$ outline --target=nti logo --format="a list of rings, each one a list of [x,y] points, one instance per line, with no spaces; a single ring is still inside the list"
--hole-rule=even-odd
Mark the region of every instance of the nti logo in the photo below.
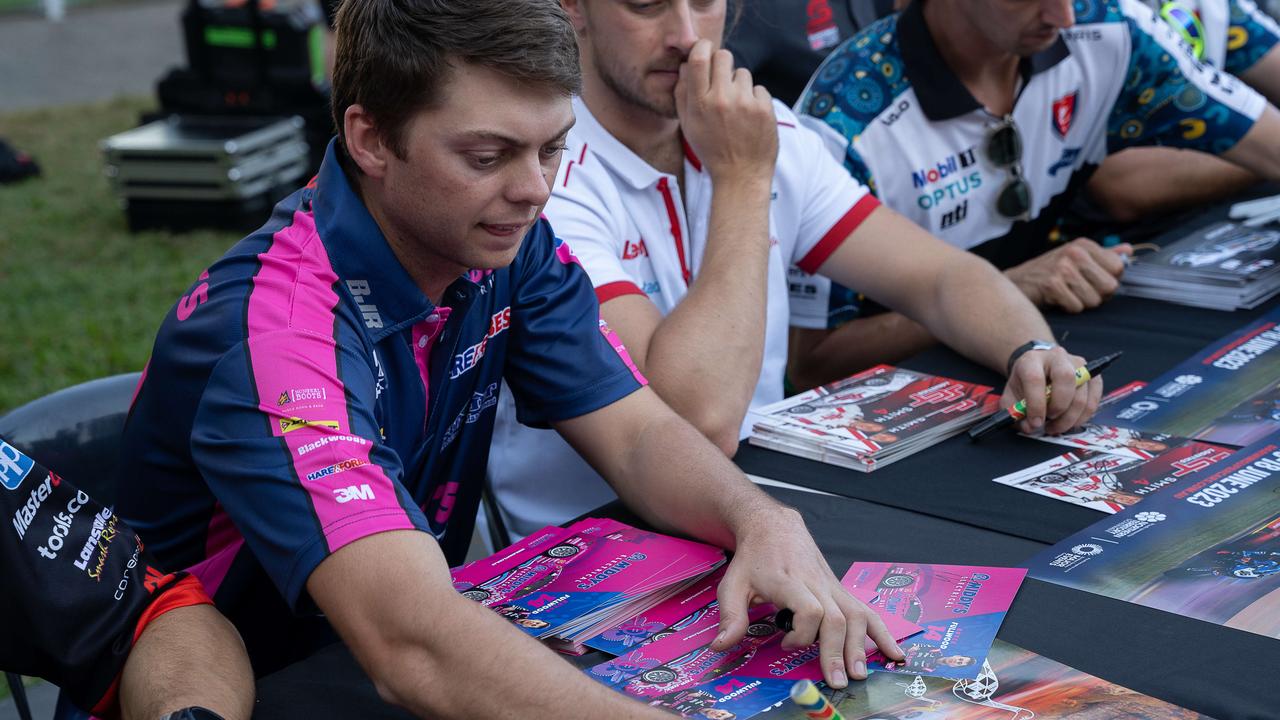
[[[964,221],[967,218],[968,204],[967,198],[954,208],[943,214],[940,223],[940,229],[946,229]]]
[[[17,490],[34,466],[34,461],[21,453],[15,448],[0,440],[0,485],[10,491]]]

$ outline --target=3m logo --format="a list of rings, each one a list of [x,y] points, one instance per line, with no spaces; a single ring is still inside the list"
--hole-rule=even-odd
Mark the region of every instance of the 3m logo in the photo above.
[[[351,486],[343,488],[334,488],[333,493],[337,503],[342,504],[353,501],[360,501],[375,500],[375,495],[369,484],[363,484],[358,486]]]
[[[0,440],[0,485],[11,491],[16,490],[34,467],[34,461],[21,453],[15,448]]]
[[[145,572],[145,576],[143,580],[143,586],[147,593],[152,594],[163,584],[165,584],[174,577],[172,574],[164,574],[155,568],[148,565]]]
[[[340,430],[340,425],[339,421],[333,420],[305,420],[301,418],[293,417],[289,418],[284,418],[279,420],[280,428],[282,433],[288,433],[305,427],[318,428],[330,428],[336,430]]]
[[[1052,103],[1052,124],[1059,137],[1064,139],[1071,127],[1078,96],[1078,91],[1063,96]]]

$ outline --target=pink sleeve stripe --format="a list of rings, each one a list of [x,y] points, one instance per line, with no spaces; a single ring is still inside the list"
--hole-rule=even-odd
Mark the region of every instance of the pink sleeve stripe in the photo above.
[[[324,531],[331,552],[355,539],[348,528],[359,527],[368,533],[413,525],[399,501],[395,483],[371,458],[372,440],[353,437],[344,385],[339,375],[334,327],[338,297],[333,288],[339,279],[315,230],[314,215],[299,210],[290,224],[276,233],[268,250],[259,255],[260,268],[254,279],[247,310],[249,356],[260,409],[270,420],[272,433],[284,441],[296,477],[309,498],[318,523]],[[280,348],[271,335],[287,330],[292,338],[305,338]],[[327,436],[332,440],[322,450],[301,451],[302,447]],[[379,523],[362,522],[352,527],[350,518],[377,516]]]
[[[845,213],[797,265],[804,271],[813,275],[838,248],[877,207],[881,204],[873,195],[867,194]]]
[[[599,286],[595,290],[599,304],[602,305],[610,300],[627,295],[636,295],[645,296],[645,293],[636,285],[629,281],[616,281]]]

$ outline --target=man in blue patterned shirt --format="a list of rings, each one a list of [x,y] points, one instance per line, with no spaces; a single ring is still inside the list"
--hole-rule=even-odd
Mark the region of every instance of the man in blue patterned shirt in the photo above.
[[[1215,154],[1262,177],[1280,178],[1280,117],[1262,96],[1233,76],[1194,59],[1168,24],[1137,0],[915,0],[905,11],[868,27],[832,53],[817,72],[797,106],[807,122],[823,131],[852,174],[871,188],[882,202],[949,242],[994,261],[1035,302],[1076,311],[1099,303],[1116,289],[1128,246],[1108,250],[1082,239],[1054,249],[1047,239],[1063,210],[1105,156],[1131,146],[1165,145]],[[801,387],[824,382],[866,365],[868,347],[886,359],[911,353],[933,341],[921,327],[907,327],[888,312],[869,317],[857,293],[794,273],[790,378]]]

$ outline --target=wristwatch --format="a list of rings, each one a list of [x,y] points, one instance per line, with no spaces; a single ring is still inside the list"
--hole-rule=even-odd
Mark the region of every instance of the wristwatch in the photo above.
[[[1039,340],[1031,340],[1024,344],[1013,350],[1007,362],[1006,369],[1006,376],[1011,376],[1013,367],[1020,357],[1028,352],[1035,351],[1049,350],[1058,347],[1056,343]]]

